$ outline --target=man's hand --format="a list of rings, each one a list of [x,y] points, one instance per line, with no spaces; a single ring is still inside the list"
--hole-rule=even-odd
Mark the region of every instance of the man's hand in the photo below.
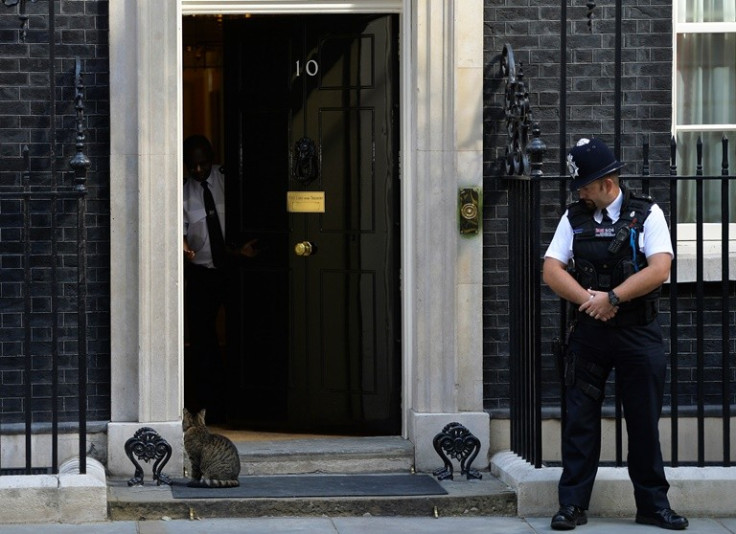
[[[605,322],[613,318],[616,314],[619,308],[611,305],[606,292],[596,291],[589,289],[588,292],[590,296],[579,308],[579,311],[585,313],[595,319]]]
[[[583,312],[594,318],[605,322],[614,317],[619,308],[610,305],[607,293],[583,288],[568,272],[565,264],[551,257],[546,257],[543,266],[543,279],[558,296],[579,306],[579,311]]]
[[[189,246],[186,238],[184,238],[183,244],[183,248],[184,256],[187,260],[192,261],[196,254]]]
[[[239,250],[239,254],[251,258],[257,256],[259,251],[255,246],[259,239],[252,239],[241,246]]]

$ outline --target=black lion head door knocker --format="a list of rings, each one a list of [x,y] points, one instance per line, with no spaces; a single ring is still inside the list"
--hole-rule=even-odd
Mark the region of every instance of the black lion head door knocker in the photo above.
[[[314,180],[318,174],[318,169],[316,147],[314,141],[307,137],[303,137],[296,142],[293,156],[292,175],[295,180],[306,185]]]

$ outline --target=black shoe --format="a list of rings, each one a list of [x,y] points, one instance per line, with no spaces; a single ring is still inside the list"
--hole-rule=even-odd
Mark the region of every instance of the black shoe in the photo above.
[[[679,515],[669,508],[664,508],[654,512],[645,514],[643,513],[637,513],[636,518],[636,523],[658,526],[665,529],[676,530],[685,530],[689,525],[688,520],[684,517]]]
[[[551,523],[551,528],[555,530],[572,530],[578,525],[582,525],[587,523],[587,517],[585,511],[579,507],[574,505],[563,505],[553,517]]]

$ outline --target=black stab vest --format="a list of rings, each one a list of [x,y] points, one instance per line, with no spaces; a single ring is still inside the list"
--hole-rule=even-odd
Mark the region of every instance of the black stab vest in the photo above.
[[[568,206],[568,218],[573,230],[573,257],[569,270],[582,287],[607,292],[616,287],[633,274],[647,266],[646,258],[639,248],[639,237],[643,231],[643,225],[650,212],[653,201],[651,197],[634,194],[622,186],[624,196],[619,219],[613,224],[598,224],[582,200]],[[650,293],[619,305],[619,310],[613,319],[604,323],[610,326],[641,325],[650,323],[657,315],[660,289],[658,288]],[[578,313],[578,320],[603,324],[584,313]]]

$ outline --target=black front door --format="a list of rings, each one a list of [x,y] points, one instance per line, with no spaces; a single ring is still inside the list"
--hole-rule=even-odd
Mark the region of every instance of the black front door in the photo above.
[[[225,119],[228,238],[241,241],[258,238],[259,256],[241,260],[227,319],[231,422],[277,429],[381,434],[400,432],[400,349],[399,345],[397,136],[398,100],[396,16],[343,16],[225,18]]]

